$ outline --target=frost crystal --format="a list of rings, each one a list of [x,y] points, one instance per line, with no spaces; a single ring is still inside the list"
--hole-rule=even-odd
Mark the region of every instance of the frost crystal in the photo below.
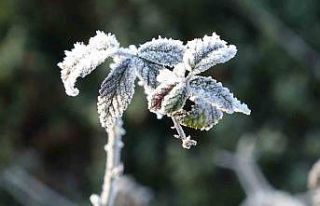
[[[78,95],[79,91],[75,86],[76,81],[78,77],[84,77],[91,73],[96,67],[105,61],[105,59],[111,55],[113,51],[119,47],[119,44],[114,35],[104,33],[97,30],[96,36],[90,38],[88,45],[84,45],[82,42],[76,43],[71,51],[65,51],[66,56],[62,62],[58,63],[58,65],[61,69],[61,77],[65,87],[66,93],[71,96],[75,96]]]
[[[185,77],[185,68],[184,64],[177,64],[172,71],[168,69],[164,69],[160,71],[158,76],[157,77],[157,81],[163,83],[171,83],[184,81]]]
[[[97,102],[101,125],[107,129],[115,125],[115,120],[122,117],[133,96],[135,79],[139,78],[139,85],[143,86],[147,95],[149,110],[156,113],[158,117],[167,116],[171,118],[178,133],[177,137],[181,139],[185,148],[189,148],[195,145],[196,141],[192,140],[190,136],[185,135],[181,125],[197,129],[208,130],[222,118],[224,112],[228,113],[239,112],[249,115],[250,111],[247,105],[237,100],[230,91],[215,80],[209,77],[196,76],[200,73],[219,63],[223,63],[234,57],[237,51],[235,45],[229,45],[214,33],[210,36],[205,36],[201,39],[195,39],[184,45],[181,41],[159,37],[143,44],[136,48],[133,44],[127,48],[121,48],[114,35],[102,33],[98,31],[95,37],[90,38],[88,45],[81,43],[76,43],[73,50],[65,52],[66,56],[62,62],[57,65],[61,68],[61,76],[67,95],[76,96],[79,91],[75,87],[76,80],[89,74],[99,65],[103,63],[108,57],[112,57],[114,62],[111,66],[111,72],[101,85],[100,94]],[[184,109],[187,99],[191,100],[194,104],[191,110]]]
[[[200,73],[204,71],[217,64],[224,63],[228,61],[235,56],[237,50],[234,45],[227,45],[227,42],[221,40],[219,36],[214,33],[213,32],[212,36],[206,36],[202,39],[195,39],[190,41],[186,44],[187,49],[183,58],[185,63],[189,65],[194,72],[195,73]]]

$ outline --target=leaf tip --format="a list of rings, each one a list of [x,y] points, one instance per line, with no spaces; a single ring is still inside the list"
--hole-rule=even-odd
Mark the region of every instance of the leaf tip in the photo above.
[[[72,96],[73,97],[78,95],[79,93],[79,89],[72,87],[74,88],[70,87],[70,88],[66,87],[65,90],[65,91],[68,96]]]
[[[246,115],[250,115],[251,113],[251,111],[246,104],[242,103],[239,107],[239,108],[234,111],[239,112],[240,112]]]

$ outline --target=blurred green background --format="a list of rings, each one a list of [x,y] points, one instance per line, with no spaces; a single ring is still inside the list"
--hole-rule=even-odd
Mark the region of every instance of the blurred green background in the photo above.
[[[174,133],[169,119],[157,120],[155,116],[148,112],[143,90],[139,87],[124,117],[126,133],[124,140],[123,158],[125,166],[125,173],[132,175],[137,181],[151,189],[154,195],[152,205],[194,206],[205,205],[237,206],[246,196],[233,172],[218,168],[214,165],[213,156],[217,148],[233,150],[241,136],[248,134],[256,136],[260,153],[259,164],[273,186],[294,193],[306,191],[307,174],[311,166],[320,156],[320,0],[260,0],[120,0],[0,0],[0,205],[22,205],[21,197],[27,206],[28,195],[18,193],[18,189],[9,184],[5,174],[14,174],[12,168],[22,167],[40,181],[77,205],[89,205],[88,198],[92,192],[100,192],[105,158],[103,147],[107,137],[99,124],[96,109],[96,98],[100,84],[109,71],[107,62],[85,79],[79,81],[80,95],[74,98],[66,96],[60,77],[60,69],[55,65],[63,59],[63,50],[70,50],[76,41],[87,41],[98,30],[114,33],[123,46],[138,45],[159,35],[176,38],[185,41],[214,32],[238,48],[238,55],[229,62],[215,67],[206,73],[220,81],[251,108],[252,113],[250,117],[240,114],[226,115],[221,122],[208,132],[186,131],[198,140],[198,146],[188,151],[182,148],[179,141],[171,137]]]

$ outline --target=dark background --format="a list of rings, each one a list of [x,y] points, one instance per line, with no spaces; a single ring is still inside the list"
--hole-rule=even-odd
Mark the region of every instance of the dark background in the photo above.
[[[221,122],[208,132],[188,130],[198,141],[198,146],[188,151],[182,148],[179,141],[171,137],[174,133],[169,119],[157,120],[155,116],[148,112],[143,90],[139,87],[124,117],[124,126],[127,132],[124,138],[123,160],[125,165],[125,173],[132,175],[138,182],[153,190],[154,196],[153,205],[191,206],[196,205],[214,205],[229,206],[238,205],[246,196],[233,172],[215,167],[213,159],[216,148],[234,150],[240,136],[249,135],[256,137],[260,153],[259,164],[274,187],[293,193],[306,191],[307,174],[311,166],[320,156],[320,8],[320,0],[263,0],[259,1],[249,0],[82,0],[75,1],[59,0],[0,0],[0,178],[10,169],[20,166],[39,180],[76,204],[89,205],[88,198],[92,192],[100,192],[105,158],[103,147],[107,137],[99,124],[96,109],[96,99],[100,84],[108,72],[108,63],[103,65],[84,80],[79,80],[80,95],[74,98],[66,96],[60,77],[60,69],[55,65],[63,59],[63,51],[71,49],[76,41],[87,41],[98,30],[114,33],[123,46],[138,45],[159,35],[187,41],[216,31],[225,40],[237,46],[238,55],[229,62],[215,67],[206,73],[223,83],[240,99],[248,104],[252,112],[251,117],[239,114],[226,115]],[[14,191],[10,193],[5,180],[0,181],[0,205],[22,205],[14,194],[15,187],[9,187]],[[33,185],[27,184],[31,191]]]

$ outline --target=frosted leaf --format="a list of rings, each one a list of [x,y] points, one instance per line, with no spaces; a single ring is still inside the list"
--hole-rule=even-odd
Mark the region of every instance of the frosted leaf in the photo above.
[[[151,94],[148,100],[149,104],[149,110],[153,112],[165,115],[166,114],[170,114],[181,109],[184,105],[188,97],[187,89],[185,83],[163,83],[158,86],[156,90]]]
[[[228,61],[235,56],[237,50],[234,45],[227,45],[227,42],[221,40],[219,36],[214,33],[210,36],[205,36],[201,39],[195,39],[187,43],[186,48],[187,48],[183,58],[184,62],[188,65],[190,65],[189,69],[194,71],[194,73],[200,73],[204,71],[217,64],[224,63]]]
[[[181,125],[196,129],[204,130],[208,130],[218,123],[218,122],[223,116],[223,112],[216,107],[206,102],[199,99],[197,99],[194,106],[192,107],[191,111],[186,111],[184,110],[175,115],[179,121]]]
[[[166,84],[162,84],[158,86],[148,98],[148,107],[151,112],[153,112],[157,113],[161,110],[162,104],[164,98],[173,88],[177,83],[175,82],[176,83]]]
[[[142,59],[135,58],[135,62],[138,78],[142,81],[143,85],[144,86],[147,93],[152,90],[156,88],[159,84],[157,80],[157,76],[158,76],[160,71],[164,69],[165,67],[162,66],[151,62],[150,61],[146,61]]]
[[[127,48],[125,48],[121,47],[116,50],[113,54],[112,57],[116,58],[119,57],[126,58],[130,58],[137,55],[137,49],[135,45],[131,45]]]
[[[99,65],[104,62],[106,58],[110,56],[119,46],[119,44],[114,35],[110,34],[106,34],[97,30],[96,35],[90,39],[88,45],[86,45],[82,42],[76,43],[71,51],[65,51],[65,57],[63,61],[57,64],[61,69],[61,78],[64,84],[65,90],[68,96],[74,96],[78,95],[79,91],[75,86],[76,81],[79,76],[83,78],[89,74]]]
[[[108,76],[103,82],[99,91],[98,102],[97,104],[98,108],[98,112],[100,115],[100,122],[103,127],[107,128],[114,124],[116,118],[121,117],[125,109],[126,109],[130,102],[134,93],[134,82],[136,78],[136,70],[132,67],[130,59],[124,59],[116,62],[110,66],[112,70]]]
[[[160,112],[171,115],[173,113],[181,109],[185,104],[188,97],[188,93],[187,88],[185,83],[179,83],[165,96],[163,100],[162,105]]]
[[[168,66],[173,66],[181,62],[182,62],[183,56],[185,49],[185,48],[182,42],[178,40],[176,40],[164,38],[159,37],[158,39],[152,39],[152,41],[147,42],[141,45],[138,49],[138,56],[144,59],[161,65]]]
[[[209,77],[194,76],[189,82],[190,90],[191,95],[196,98],[199,98],[211,104],[221,110],[225,112],[230,114],[234,112],[240,112],[250,116],[251,111],[246,104],[242,103],[236,98],[233,95],[228,88],[223,87],[221,83]]]

